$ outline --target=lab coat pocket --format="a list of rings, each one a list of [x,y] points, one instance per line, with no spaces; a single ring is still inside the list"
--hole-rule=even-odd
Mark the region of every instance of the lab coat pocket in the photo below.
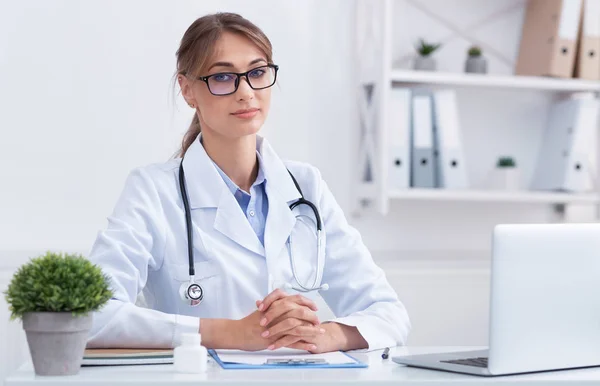
[[[221,281],[222,278],[218,266],[214,263],[210,261],[195,261],[195,282],[200,285],[203,291],[203,298],[201,303],[197,306],[192,307],[180,299],[179,306],[179,314],[203,317],[216,317],[221,314],[219,297]],[[190,279],[188,264],[166,264],[170,274],[171,279],[175,281],[175,287],[178,290],[182,284],[188,283]]]

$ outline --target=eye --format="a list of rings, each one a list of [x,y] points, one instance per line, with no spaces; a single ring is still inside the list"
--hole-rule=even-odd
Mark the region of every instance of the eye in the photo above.
[[[253,70],[248,74],[248,75],[253,78],[259,78],[264,75],[266,71],[265,70],[264,68],[258,68]]]
[[[226,82],[231,81],[233,80],[235,76],[231,74],[224,73],[222,74],[216,74],[212,76],[211,75],[211,79],[217,82]]]

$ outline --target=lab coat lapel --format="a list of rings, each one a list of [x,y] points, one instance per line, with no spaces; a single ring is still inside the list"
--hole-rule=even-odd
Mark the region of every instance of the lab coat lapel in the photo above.
[[[201,133],[192,144],[186,153],[183,163],[191,210],[217,208],[213,228],[241,246],[264,257],[265,250],[235,198],[220,175],[200,142]]]
[[[251,251],[264,256],[265,252],[264,248],[236,200],[227,187],[222,192],[214,223],[214,228],[238,244]]]
[[[294,227],[296,222],[295,214],[289,209],[289,205],[301,197],[292,180],[284,164],[264,138],[258,136],[259,149],[264,162],[264,170],[266,181],[266,190],[268,198],[269,208],[265,228],[265,247],[267,262],[271,259],[276,259],[279,255]]]
[[[269,209],[266,221],[265,230],[265,247],[267,260],[277,258],[286,241],[294,228],[296,220],[294,215],[290,209],[288,203],[280,196],[278,191],[272,188],[267,184],[267,193],[269,201]]]

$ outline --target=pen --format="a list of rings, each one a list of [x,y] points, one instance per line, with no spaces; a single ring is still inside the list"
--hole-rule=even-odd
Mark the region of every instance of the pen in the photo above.
[[[382,354],[382,358],[384,359],[388,359],[389,355],[390,348],[387,348],[387,346]]]

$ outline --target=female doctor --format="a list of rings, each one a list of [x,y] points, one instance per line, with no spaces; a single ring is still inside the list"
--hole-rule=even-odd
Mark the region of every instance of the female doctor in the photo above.
[[[316,352],[358,349],[374,349],[405,344],[410,328],[407,312],[386,280],[384,273],[373,261],[358,232],[348,224],[341,209],[316,168],[304,163],[282,161],[264,138],[257,135],[269,112],[272,85],[276,82],[278,66],[273,63],[271,43],[260,29],[237,14],[219,13],[198,18],[185,32],[177,53],[177,78],[183,96],[195,113],[190,128],[184,137],[180,157],[164,163],[137,168],[130,173],[106,228],[98,234],[89,258],[101,267],[110,278],[114,296],[95,316],[87,347],[173,347],[179,345],[181,333],[200,332],[205,347],[255,350],[287,347]],[[319,321],[314,298],[318,292],[336,316],[332,320]],[[147,307],[136,306],[136,299],[143,292]]]

